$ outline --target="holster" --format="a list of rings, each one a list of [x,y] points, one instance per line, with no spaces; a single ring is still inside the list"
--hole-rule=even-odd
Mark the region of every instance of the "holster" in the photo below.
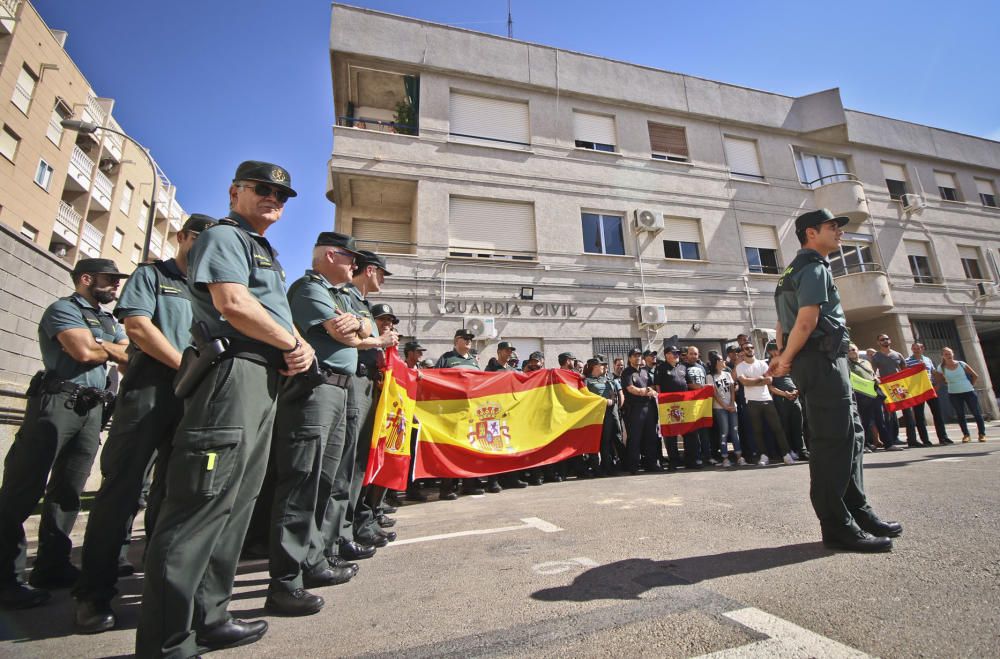
[[[186,348],[182,354],[181,363],[173,382],[174,392],[177,397],[181,399],[186,398],[192,394],[210,370],[223,356],[226,352],[229,344],[226,338],[212,338],[208,335],[207,327],[202,321],[198,321],[192,328],[195,344]]]
[[[286,378],[284,387],[281,397],[284,402],[297,400],[305,397],[317,387],[326,382],[326,376],[319,366],[318,360],[314,359],[309,368],[305,371],[294,376]]]
[[[29,383],[29,385],[25,393],[27,397],[32,397],[41,393],[43,381],[45,375],[45,371],[41,370],[34,374]]]

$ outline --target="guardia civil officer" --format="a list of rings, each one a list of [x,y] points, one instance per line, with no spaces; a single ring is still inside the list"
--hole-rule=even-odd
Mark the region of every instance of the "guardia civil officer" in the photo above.
[[[192,300],[193,334],[200,358],[183,361],[177,379],[183,384],[200,375],[186,398],[184,414],[175,433],[166,474],[166,494],[146,556],[144,589],[136,640],[137,656],[190,657],[204,651],[255,642],[267,631],[266,621],[247,622],[234,618],[227,612],[240,550],[267,464],[275,407],[281,376],[302,372],[313,363],[314,351],[294,329],[284,287],[284,274],[273,249],[263,234],[281,217],[287,199],[295,195],[287,170],[259,160],[240,163],[229,190],[230,214],[203,232],[189,253],[188,283]]]
[[[462,368],[480,370],[479,364],[471,346],[475,336],[472,332],[461,327],[455,332],[453,340],[453,349],[442,354],[435,364],[435,368]],[[443,500],[452,500],[457,499],[458,479],[444,478],[440,480],[439,498]],[[478,495],[486,493],[479,478],[465,478],[463,482],[463,494]]]
[[[822,539],[827,547],[864,552],[890,551],[892,547],[891,538],[903,533],[900,523],[881,521],[869,505],[863,487],[862,464],[864,433],[852,395],[847,358],[849,340],[839,294],[826,257],[840,246],[847,217],[836,217],[826,208],[800,215],[795,222],[796,233],[802,247],[781,278],[775,292],[778,321],[776,334],[784,350],[772,360],[768,373],[774,376],[791,374],[804,400],[811,427],[810,498],[821,525]]]
[[[271,581],[264,609],[284,615],[309,615],[320,611],[325,599],[304,589],[341,584],[353,577],[357,566],[331,555],[320,529],[331,502],[330,491],[343,456],[345,443],[347,390],[357,366],[360,319],[351,312],[346,290],[358,254],[352,237],[330,231],[319,234],[313,251],[312,268],[290,286],[287,296],[296,328],[316,351],[316,371],[288,379],[279,396],[274,428],[272,452],[275,482],[270,521],[269,566]]]
[[[188,253],[200,233],[216,222],[210,217],[194,213],[187,219],[177,236],[178,252],[174,258],[139,265],[123,288],[114,314],[124,325],[130,343],[128,369],[120,387],[114,417],[101,454],[100,465],[103,479],[88,519],[82,553],[81,576],[73,592],[77,602],[74,625],[80,633],[99,633],[115,627],[116,619],[110,603],[117,592],[115,587],[119,574],[118,556],[129,534],[150,461],[158,453],[161,466],[165,466],[171,439],[183,410],[183,401],[174,395],[173,382],[184,348],[189,344],[192,315],[186,278]],[[147,508],[145,529],[148,537],[153,533],[163,477],[162,469]]]
[[[44,369],[31,380],[24,420],[5,459],[3,482],[0,488],[0,605],[9,608],[26,608],[41,604],[50,597],[45,588],[66,588],[75,582],[80,572],[70,563],[71,532],[80,507],[80,495],[88,477],[99,445],[103,406],[113,398],[106,388],[108,364],[125,364],[128,340],[122,327],[100,305],[114,302],[121,280],[126,277],[110,259],[80,259],[71,273],[75,293],[52,303],[43,314],[37,330]],[[23,524],[44,493],[36,560],[27,586],[22,579],[27,557]]]

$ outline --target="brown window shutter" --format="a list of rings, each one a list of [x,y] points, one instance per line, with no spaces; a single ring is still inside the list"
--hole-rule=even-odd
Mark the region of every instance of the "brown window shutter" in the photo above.
[[[648,122],[651,151],[677,157],[689,158],[689,154],[686,140],[685,129],[681,127]]]

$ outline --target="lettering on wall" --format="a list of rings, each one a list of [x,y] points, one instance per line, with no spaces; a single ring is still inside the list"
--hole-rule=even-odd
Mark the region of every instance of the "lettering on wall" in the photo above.
[[[533,303],[529,305],[512,302],[466,301],[449,301],[444,303],[444,310],[445,314],[474,315],[480,314],[492,316],[511,317],[531,316],[536,317],[557,317],[574,318],[578,316],[578,305],[563,303]]]

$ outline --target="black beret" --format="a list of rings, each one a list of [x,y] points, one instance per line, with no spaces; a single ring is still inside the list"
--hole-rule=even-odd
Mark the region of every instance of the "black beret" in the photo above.
[[[291,180],[290,175],[284,168],[271,163],[260,161],[244,161],[238,166],[233,180],[234,182],[244,180],[265,182],[285,190],[291,198],[298,194],[291,187]]]

